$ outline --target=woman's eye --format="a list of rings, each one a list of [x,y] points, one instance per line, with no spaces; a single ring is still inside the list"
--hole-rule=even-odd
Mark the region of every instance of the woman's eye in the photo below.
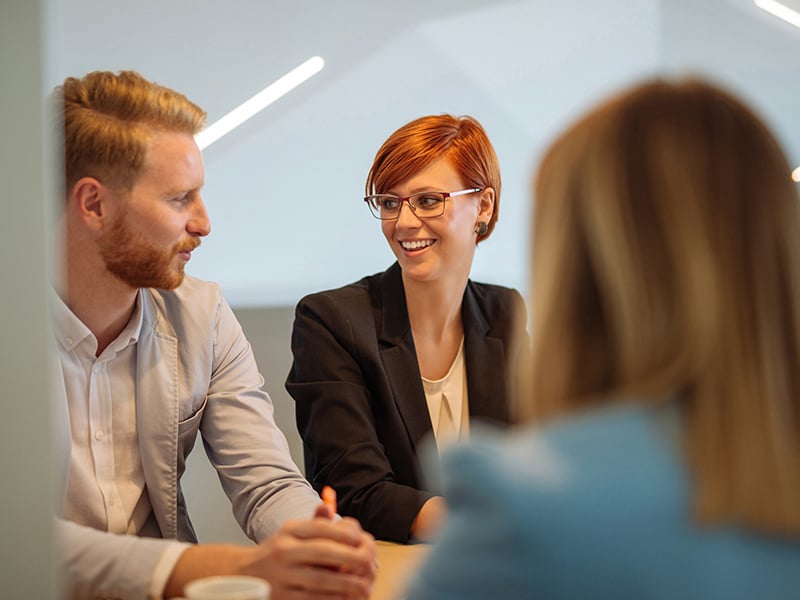
[[[398,207],[399,203],[397,199],[391,198],[384,198],[380,200],[380,207],[387,210],[394,210]]]
[[[422,208],[431,208],[435,206],[442,201],[441,197],[434,195],[427,195],[419,197],[417,201],[417,205]]]

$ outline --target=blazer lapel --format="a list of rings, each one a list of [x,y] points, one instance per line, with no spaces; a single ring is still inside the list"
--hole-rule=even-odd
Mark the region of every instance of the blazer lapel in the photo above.
[[[506,394],[505,383],[506,373],[504,344],[501,339],[488,336],[489,325],[484,316],[472,288],[472,283],[468,282],[462,305],[462,318],[464,329],[465,358],[467,374],[468,398],[470,416],[500,422],[507,422],[508,416],[504,410]]]
[[[164,538],[176,538],[178,533],[177,516],[177,506],[178,488],[177,473],[179,405],[178,374],[178,353],[177,340],[173,331],[161,331],[154,299],[146,289],[139,295],[143,302],[144,320],[137,345],[136,390],[136,413],[139,445],[145,479],[153,510]]]
[[[378,332],[381,357],[397,408],[404,422],[413,447],[417,447],[419,443],[432,429],[408,317],[400,266],[396,263],[382,275],[380,285],[380,302],[382,319]]]

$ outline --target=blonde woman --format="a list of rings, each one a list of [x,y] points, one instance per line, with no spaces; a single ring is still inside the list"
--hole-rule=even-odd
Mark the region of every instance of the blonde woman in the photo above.
[[[523,405],[533,426],[510,437],[479,441],[445,455],[442,468],[451,517],[408,597],[415,600],[430,598],[797,598],[800,588],[800,207],[787,160],[767,128],[746,106],[726,92],[699,81],[655,82],[636,88],[598,107],[561,136],[546,154],[537,177],[533,256],[533,393]]]

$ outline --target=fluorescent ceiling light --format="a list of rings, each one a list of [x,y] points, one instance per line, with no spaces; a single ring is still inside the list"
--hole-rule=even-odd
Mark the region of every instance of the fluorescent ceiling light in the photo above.
[[[324,67],[324,60],[318,56],[314,56],[303,63],[209,126],[195,136],[195,140],[201,151],[226,134],[317,73]]]
[[[800,184],[800,166],[798,166],[792,173],[792,178],[795,182],[799,182]]]
[[[797,27],[800,27],[800,13],[788,7],[781,3],[774,0],[754,0],[755,5],[772,14],[784,20]]]

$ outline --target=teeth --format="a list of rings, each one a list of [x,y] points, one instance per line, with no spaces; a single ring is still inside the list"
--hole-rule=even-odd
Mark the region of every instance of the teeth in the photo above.
[[[407,250],[414,250],[423,248],[432,245],[435,241],[428,239],[430,240],[424,240],[404,241],[400,243],[402,247]]]

